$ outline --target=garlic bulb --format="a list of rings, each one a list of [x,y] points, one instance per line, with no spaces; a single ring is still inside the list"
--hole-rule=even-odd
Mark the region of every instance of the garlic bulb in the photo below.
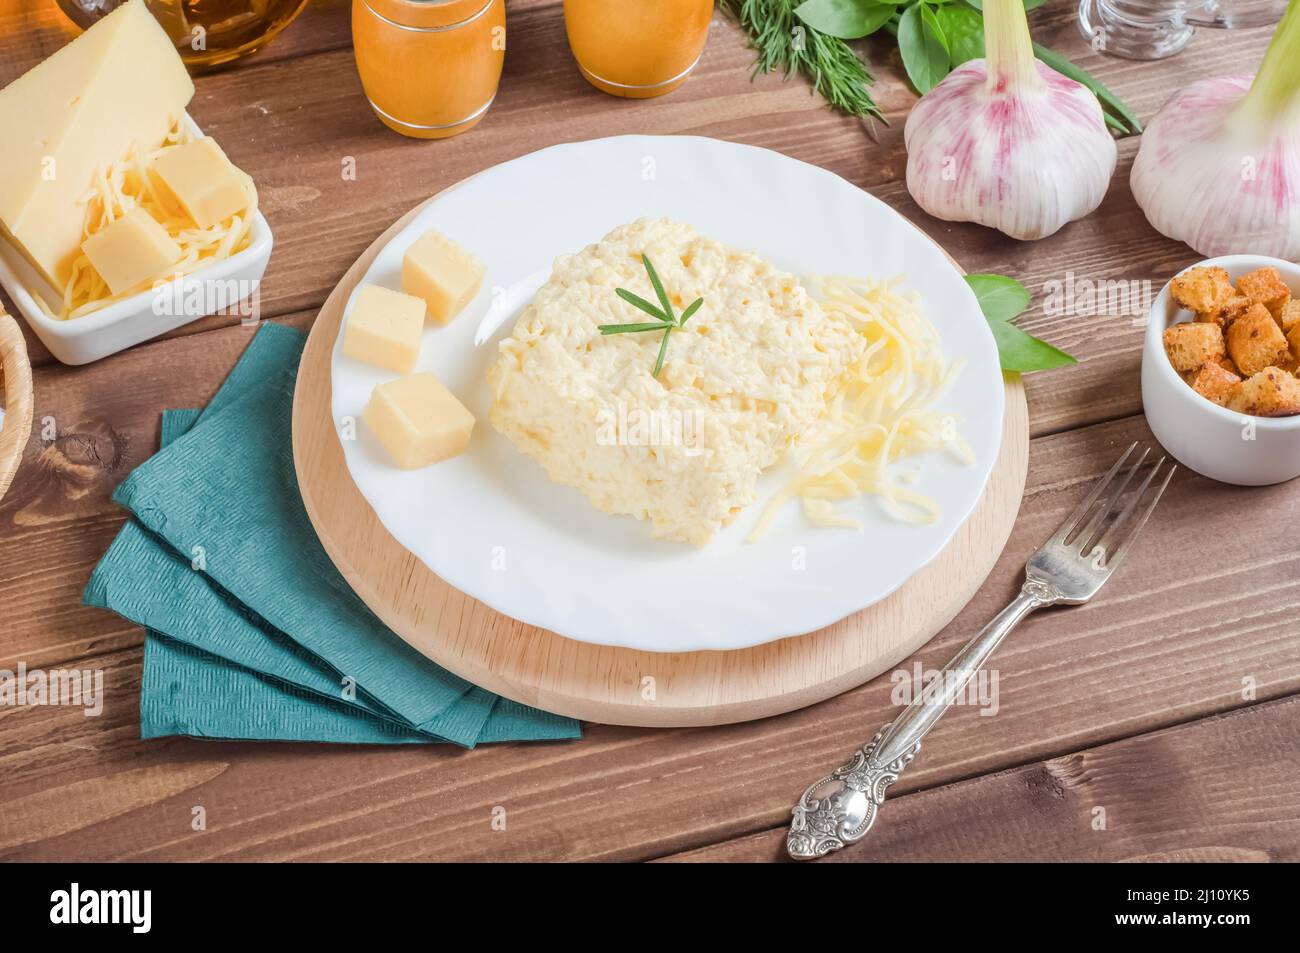
[[[1300,2],[1292,2],[1278,27],[1257,76],[1221,76],[1194,82],[1170,98],[1145,130],[1131,176],[1132,192],[1152,225],[1164,235],[1182,241],[1207,258],[1236,252],[1258,254],[1300,261]]]
[[[1022,0],[984,0],[986,59],[973,59],[957,67],[914,107],[905,125],[908,189],[921,208],[943,220],[978,222],[1018,239],[1037,239],[1051,235],[1067,223],[1093,211],[1103,199],[1116,164],[1117,149],[1094,93],[1035,59]]]

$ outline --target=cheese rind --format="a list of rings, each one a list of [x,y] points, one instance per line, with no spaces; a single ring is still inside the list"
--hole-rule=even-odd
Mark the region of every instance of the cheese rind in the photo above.
[[[182,249],[163,227],[144,210],[137,208],[85,240],[81,247],[95,270],[109,287],[111,294],[117,295],[158,276],[181,259]]]
[[[477,295],[481,287],[485,269],[476,257],[437,231],[431,230],[426,232],[408,248],[403,258],[402,285],[404,291],[424,299],[428,307],[429,316],[439,324],[447,324]]]
[[[425,316],[425,302],[419,298],[376,285],[363,285],[357,294],[346,321],[343,351],[346,356],[400,373],[407,373],[413,370],[418,357]]]
[[[194,94],[194,85],[170,40],[141,0],[130,0],[60,50],[0,91],[0,129],[4,130],[0,161],[0,221],[6,234],[54,288],[63,289],[83,237],[84,210],[78,202],[91,186],[96,170],[123,158],[136,142],[151,150],[160,146]]]
[[[446,387],[431,374],[419,372],[376,386],[362,418],[379,439],[397,466],[403,469],[421,468],[457,455],[467,447],[475,421],[474,417]]]
[[[152,170],[198,227],[206,229],[225,221],[248,208],[249,196],[240,173],[212,137],[203,137],[192,142],[166,148],[153,159]]]

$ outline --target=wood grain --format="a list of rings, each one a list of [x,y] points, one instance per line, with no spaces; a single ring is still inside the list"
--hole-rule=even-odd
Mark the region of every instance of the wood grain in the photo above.
[[[1082,862],[1300,862],[1300,698],[1294,697],[1098,747],[887,801],[873,830],[861,844],[827,858],[828,862],[875,863],[897,860],[941,862],[957,858],[977,862],[1030,861],[1046,857],[1066,857]],[[673,856],[667,860],[699,862],[744,862],[780,859],[784,852],[784,827]]]
[[[347,470],[331,413],[331,358],[348,299],[378,254],[429,204],[424,201],[394,223],[346,272],[315,320],[299,369],[294,399],[293,434],[296,472],[306,510],[324,547],[351,587],[381,620],[419,652],[472,683],[521,702],[585,720],[608,724],[654,726],[714,725],[766,717],[811,704],[861,684],[912,653],[952,619],[983,582],[1012,528],[1024,487],[1028,448],[1028,414],[1019,377],[1008,376],[1001,451],[979,505],[946,548],[886,600],[816,632],[742,650],[724,652],[654,653],[581,643],[507,617],[447,585],[389,534],[360,493]],[[647,699],[642,684],[651,671],[656,689]]]

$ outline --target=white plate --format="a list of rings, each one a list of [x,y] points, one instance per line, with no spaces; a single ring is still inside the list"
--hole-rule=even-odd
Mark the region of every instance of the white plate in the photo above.
[[[999,451],[1004,392],[995,345],[973,294],[942,250],[889,207],[830,172],[764,149],[699,137],[628,136],[555,146],[491,168],[437,197],[377,257],[362,281],[399,289],[403,251],[426,229],[435,227],[477,254],[488,266],[483,292],[451,325],[426,328],[417,370],[435,373],[478,419],[467,453],[421,471],[398,471],[362,423],[341,443],[350,475],[389,533],[448,583],[506,615],[581,641],[655,651],[732,650],[822,628],[885,597],[938,554],[978,502]],[[905,275],[943,336],[947,358],[964,357],[966,364],[947,400],[977,460],[964,466],[944,454],[927,455],[917,487],[939,500],[943,517],[931,526],[903,525],[884,515],[870,498],[848,506],[864,523],[863,531],[814,528],[794,503],[786,508],[758,544],[745,542],[765,503],[785,483],[789,470],[777,466],[759,480],[760,499],[703,549],[651,538],[647,523],[596,512],[576,490],[551,483],[537,464],[514,449],[486,420],[491,397],[484,375],[513,316],[490,343],[475,349],[474,334],[492,301],[514,297],[512,286],[529,287],[554,258],[600,240],[612,227],[647,215],[687,221],[706,236],[756,252],[795,274]],[[332,412],[343,434],[349,417],[357,421],[375,385],[396,376],[343,356],[336,340],[332,366]]]
[[[62,309],[62,298],[11,243],[0,236],[0,281],[33,331],[55,358],[66,364],[79,365],[95,361],[232,306],[256,292],[268,264],[273,246],[272,231],[260,210],[253,217],[249,246],[236,254],[151,290],[143,291],[77,319],[61,320],[50,316]],[[187,114],[186,119],[196,137],[203,133]]]

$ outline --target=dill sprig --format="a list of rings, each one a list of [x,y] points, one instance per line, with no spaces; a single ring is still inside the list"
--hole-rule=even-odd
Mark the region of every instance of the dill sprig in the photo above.
[[[867,89],[875,81],[863,61],[845,41],[809,28],[794,16],[794,10],[803,0],[719,0],[719,4],[735,17],[750,38],[751,46],[758,52],[755,73],[780,71],[787,77],[796,70],[807,76],[816,91],[834,107],[854,116],[886,120]]]

